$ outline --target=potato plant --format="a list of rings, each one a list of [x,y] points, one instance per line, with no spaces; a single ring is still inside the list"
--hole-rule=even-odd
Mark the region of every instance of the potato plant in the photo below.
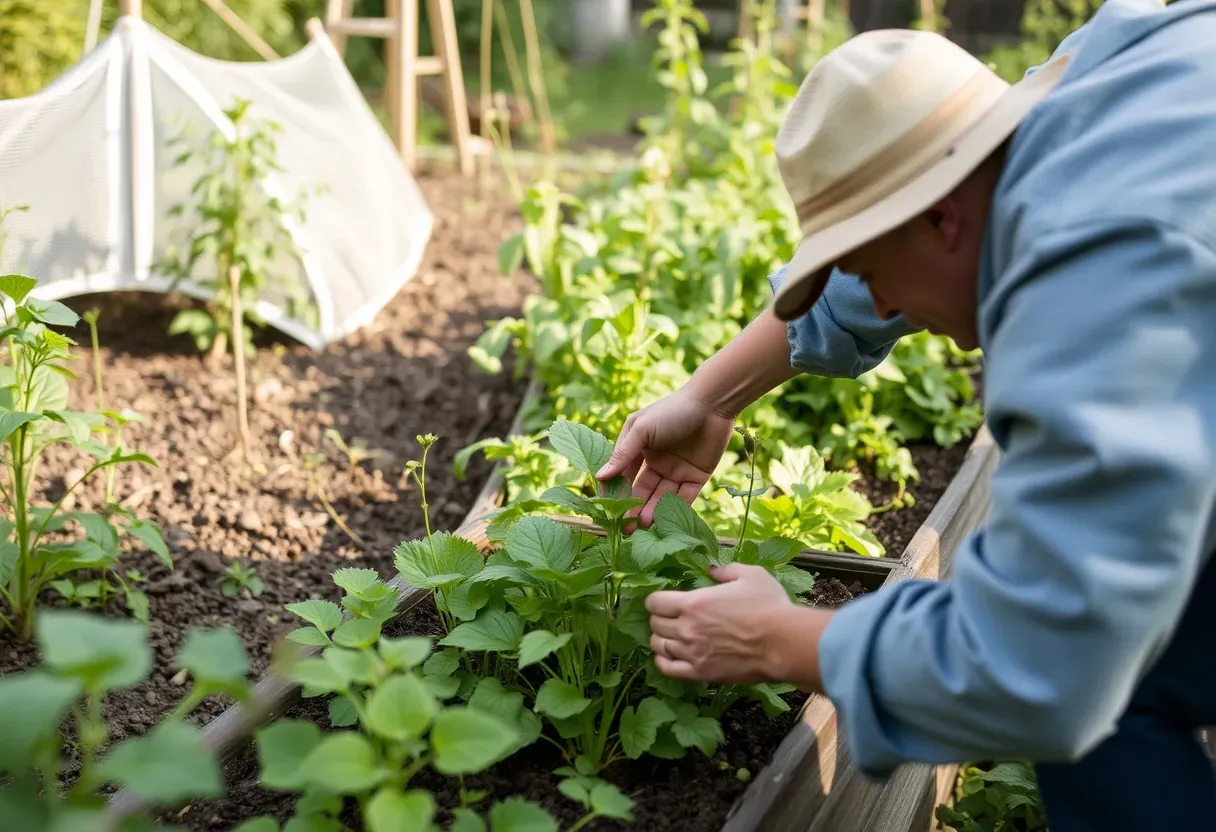
[[[82,483],[123,463],[156,464],[150,457],[122,445],[119,430],[133,415],[106,410],[90,412],[69,409],[68,380],[76,377],[68,365],[75,358],[72,339],[51,327],[73,327],[79,317],[63,304],[29,296],[37,281],[20,275],[0,276],[0,292],[13,307],[12,315],[5,311],[0,332],[0,470],[0,497],[6,509],[0,523],[0,597],[8,611],[0,614],[0,625],[28,638],[33,632],[38,595],[49,585],[75,605],[105,606],[113,595],[121,595],[128,610],[137,618],[147,620],[149,601],[133,580],[119,569],[122,538],[132,538],[148,547],[169,569],[174,565],[157,523],[109,502],[99,511],[65,511],[64,502]],[[47,450],[58,445],[69,445],[92,459],[85,473],[48,506],[39,504],[39,465]],[[77,582],[75,574],[89,571],[93,578]],[[114,437],[107,445],[98,439],[104,435]]]

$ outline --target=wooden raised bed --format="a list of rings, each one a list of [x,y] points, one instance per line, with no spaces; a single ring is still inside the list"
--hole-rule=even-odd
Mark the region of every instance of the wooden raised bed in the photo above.
[[[950,797],[958,766],[906,765],[884,784],[871,783],[856,771],[833,706],[825,696],[813,695],[805,701],[798,720],[724,821],[721,832],[784,832],[789,829],[816,832],[926,832],[934,827],[933,808]],[[826,578],[834,577],[848,585],[858,580],[867,591],[908,578],[939,579],[947,574],[958,542],[981,525],[990,503],[989,477],[999,455],[986,426],[981,426],[952,482],[900,556],[878,558],[805,549],[794,560],[798,566]],[[276,720],[301,701],[300,687],[269,673],[257,683],[248,706],[233,705],[202,728],[205,747],[224,763],[248,746],[256,729]],[[468,538],[487,551],[486,525],[504,498],[503,468],[497,466],[454,534]],[[133,813],[151,808],[127,789],[112,795],[105,830],[111,830]],[[430,592],[406,585],[398,575],[390,583],[399,591],[399,619],[428,599]],[[521,433],[523,414],[538,390],[533,382],[508,433]],[[309,656],[321,650],[316,647],[300,649]],[[578,519],[554,517],[577,526]]]

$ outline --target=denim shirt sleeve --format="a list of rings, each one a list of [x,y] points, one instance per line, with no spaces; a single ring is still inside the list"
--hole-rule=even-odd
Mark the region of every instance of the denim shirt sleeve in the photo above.
[[[931,763],[1023,757],[1044,761],[1074,761],[1112,733],[1136,685],[1171,637],[1213,538],[1211,511],[1216,487],[1216,253],[1191,235],[1155,223],[1094,219],[1061,228],[1036,230],[989,299],[1000,311],[986,344],[986,414],[1003,456],[992,480],[993,505],[985,529],[961,543],[949,582],[903,581],[844,606],[828,625],[819,646],[824,685],[846,728],[854,757],[866,774],[884,775],[910,759]]]
[[[900,316],[887,321],[878,317],[867,289],[855,276],[834,270],[822,296],[807,313],[787,326],[792,366],[805,373],[826,377],[855,378],[882,362],[900,337],[919,331]],[[786,280],[786,268],[782,267],[768,279],[775,293]]]

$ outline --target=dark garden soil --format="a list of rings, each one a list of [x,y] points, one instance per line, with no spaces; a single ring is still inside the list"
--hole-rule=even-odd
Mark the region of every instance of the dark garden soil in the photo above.
[[[908,444],[922,481],[908,486],[907,492],[914,497],[914,504],[909,507],[872,514],[865,523],[885,547],[887,557],[899,558],[915,533],[928,517],[963,462],[973,437],[969,436],[948,449],[929,443]],[[894,484],[871,477],[864,477],[855,484],[875,507],[886,504],[897,494],[897,488]]]
[[[235,447],[235,385],[228,366],[210,369],[188,340],[165,335],[179,302],[161,295],[109,294],[72,299],[76,311],[99,308],[106,407],[135,409],[145,420],[126,429],[125,444],[158,460],[160,467],[124,466],[115,488],[124,505],[161,524],[175,562],[172,571],[142,549],[131,550],[123,564],[145,575],[154,659],[150,679],[133,689],[112,693],[103,704],[112,742],[150,730],[184,695],[174,658],[188,627],[228,627],[239,633],[250,657],[250,679],[264,674],[276,637],[297,625],[283,605],[312,597],[341,598],[329,575],[340,566],[365,565],[391,578],[393,546],[425,532],[416,488],[402,476],[404,463],[420,455],[415,435],[432,431],[441,437],[428,458],[428,494],[433,527],[452,530],[461,524],[491,469],[479,455],[461,482],[452,475],[453,455],[478,438],[504,435],[522,400],[525,383],[514,379],[510,359],[497,377],[480,372],[465,354],[488,320],[517,314],[533,280],[498,275],[497,246],[520,225],[509,203],[477,201],[465,180],[424,170],[417,179],[436,217],[435,233],[418,274],[369,326],[318,354],[268,331],[248,365],[254,468],[244,471],[228,457]],[[607,775],[637,801],[637,829],[716,829],[747,784],[736,773],[758,774],[796,718],[803,697],[792,693],[790,713],[769,721],[757,705],[738,705],[723,720],[726,742],[712,761],[696,752],[684,759],[619,766]],[[225,767],[230,790],[225,800],[188,807],[178,822],[193,830],[229,829],[257,814],[290,815],[292,798],[258,788],[255,757],[245,752]],[[898,555],[941,495],[966,451],[966,442],[953,449],[912,448],[923,481],[913,488],[916,507],[875,516],[870,524],[893,557]],[[489,789],[493,798],[518,793],[543,802],[565,819],[573,817],[549,772],[555,764],[539,745],[465,785]],[[83,473],[79,455],[56,452],[45,458],[40,479],[55,500]],[[253,566],[265,587],[259,596],[227,597],[220,590],[222,572],[234,561]],[[0,634],[0,676],[36,665],[34,645]],[[97,401],[87,354],[88,332],[83,322],[74,334],[83,352],[73,393],[75,406],[91,406]],[[835,607],[864,590],[824,578],[813,593],[816,603]],[[314,476],[335,512],[363,543],[352,540],[328,513],[300,460],[317,451],[325,455]],[[98,479],[68,496],[65,508],[90,511],[101,503],[102,482]],[[366,442],[370,457],[354,465],[325,434],[331,428],[347,443]],[[424,608],[401,621],[403,632],[439,632]],[[190,719],[206,723],[231,703],[218,697],[199,706]],[[328,725],[324,704],[309,700],[291,712]],[[890,499],[892,488],[865,484],[864,491],[877,505]],[[427,784],[443,802],[452,786],[438,781]],[[126,615],[119,601],[108,612]]]
[[[259,471],[245,474],[223,460],[234,446],[235,384],[229,366],[210,371],[190,341],[165,335],[177,304],[165,296],[139,293],[78,297],[68,303],[78,311],[99,307],[106,407],[135,409],[145,420],[126,429],[125,444],[150,455],[160,467],[122,466],[115,493],[128,506],[160,523],[176,564],[172,572],[147,552],[133,552],[123,564],[146,575],[154,662],[151,677],[139,687],[111,695],[105,704],[113,741],[146,731],[183,696],[173,659],[188,626],[231,627],[241,634],[255,675],[264,671],[275,636],[292,625],[282,605],[311,597],[339,598],[329,574],[354,561],[391,575],[393,546],[424,531],[417,490],[401,476],[405,462],[420,455],[416,434],[432,432],[441,437],[428,458],[428,496],[435,527],[453,530],[463,519],[491,469],[478,455],[462,483],[453,478],[454,453],[480,437],[505,434],[522,400],[524,384],[513,379],[509,362],[501,375],[489,376],[475,367],[465,354],[488,320],[516,313],[534,281],[522,275],[509,279],[499,276],[496,244],[520,227],[509,200],[478,204],[464,180],[436,173],[418,179],[437,221],[421,269],[369,326],[318,354],[268,331],[248,369],[251,429]],[[55,499],[83,473],[81,456],[69,451],[48,456],[39,477]],[[219,587],[221,573],[232,560],[253,565],[266,588],[259,597],[225,598]],[[82,346],[73,393],[76,406],[96,405],[86,326],[82,321],[73,335]],[[327,457],[314,473],[338,516],[365,542],[357,545],[331,520],[299,460],[318,450]],[[0,635],[0,674],[35,664],[33,646]],[[354,467],[324,433],[332,427],[348,445],[361,438],[376,455]],[[86,510],[98,503],[103,484],[97,479],[70,495],[65,507]],[[195,712],[199,722],[213,717],[229,703],[212,700]]]

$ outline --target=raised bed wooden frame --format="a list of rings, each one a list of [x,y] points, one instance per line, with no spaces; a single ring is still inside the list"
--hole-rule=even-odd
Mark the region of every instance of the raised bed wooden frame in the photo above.
[[[833,705],[822,695],[811,695],[803,705],[798,720],[725,820],[720,832],[928,832],[936,827],[933,807],[950,799],[959,766],[905,765],[884,783],[864,778],[854,765]],[[941,579],[948,576],[957,544],[982,524],[990,503],[989,479],[999,455],[986,424],[979,429],[951,483],[899,557],[871,557],[806,549],[796,557],[796,565],[826,577],[836,577],[848,584],[856,580],[869,590],[905,579]],[[224,762],[249,745],[255,730],[281,717],[301,700],[299,686],[268,673],[257,683],[247,706],[233,705],[202,728],[205,747]],[[495,467],[456,533],[487,549],[486,527],[493,512],[502,505],[504,494],[503,466]],[[126,788],[111,796],[106,831],[130,815],[150,807]],[[400,593],[399,617],[429,598],[429,592],[405,584],[398,575],[391,582]],[[539,389],[531,383],[508,434],[518,434],[522,429],[523,415]],[[573,518],[554,517],[578,525]],[[321,648],[306,648],[309,655]]]

